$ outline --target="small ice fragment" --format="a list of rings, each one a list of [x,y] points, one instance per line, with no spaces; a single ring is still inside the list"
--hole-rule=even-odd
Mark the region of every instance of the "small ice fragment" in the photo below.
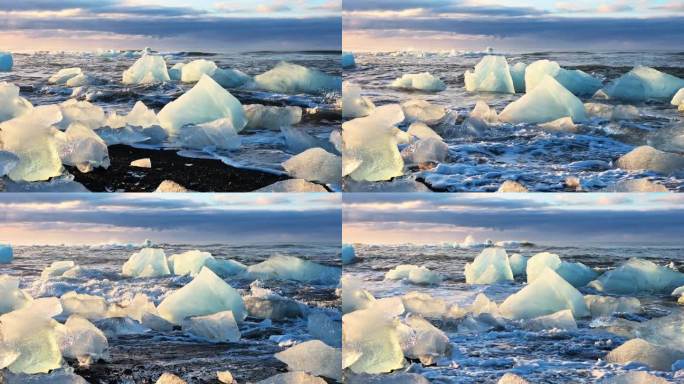
[[[171,180],[163,180],[154,192],[167,193],[185,193],[190,192],[186,188],[179,184]]]
[[[274,357],[287,365],[290,371],[302,371],[317,376],[327,377],[338,381],[342,381],[342,371],[341,366],[342,354],[340,349],[331,347],[318,340],[311,340],[294,346],[275,354]]]
[[[641,313],[642,309],[639,299],[632,297],[616,297],[592,295],[584,295],[585,302],[591,313],[592,317],[604,317],[619,313]]]
[[[352,52],[342,52],[341,61],[342,68],[354,68],[356,65],[354,56]]]
[[[217,374],[217,378],[221,384],[237,384],[233,377],[233,376],[231,372],[226,370],[227,371],[218,371]]]
[[[155,384],[187,384],[186,381],[175,375],[167,372],[164,372],[159,378],[156,382]]]
[[[617,183],[607,188],[606,191],[611,192],[669,192],[667,187],[659,183],[653,182],[645,178],[640,179],[631,179],[618,181]]]
[[[283,168],[291,177],[304,179],[308,181],[320,182],[324,184],[339,184],[341,180],[342,158],[328,152],[321,148],[311,148],[293,157],[282,163]]]
[[[671,382],[663,378],[654,375],[644,371],[631,371],[623,373],[607,378],[600,381],[599,384],[671,384]]]
[[[187,83],[191,83],[198,82],[203,75],[212,76],[218,67],[216,65],[213,61],[202,59],[194,60],[182,66],[181,72],[181,76],[180,81]]]
[[[353,245],[348,244],[344,244],[342,245],[341,254],[342,265],[350,264],[356,261],[356,257],[355,252]]]
[[[165,60],[162,56],[156,55],[148,55],[146,54],[139,58],[130,68],[123,72],[123,84],[130,85],[145,85],[165,82],[170,81],[170,79]]]
[[[566,116],[549,122],[538,124],[538,127],[545,130],[555,132],[566,132],[575,133],[579,130],[570,117]]]
[[[429,163],[440,163],[445,161],[448,156],[448,145],[443,142],[441,138],[430,137],[425,139],[419,140],[411,144],[402,150],[401,154],[405,164],[418,165]]]
[[[256,192],[323,192],[323,193],[328,191],[325,188],[319,184],[315,184],[310,182],[303,179],[289,179],[287,180],[279,181],[275,183],[257,190]]]
[[[525,186],[518,182],[513,180],[506,180],[498,188],[497,192],[504,193],[524,193],[529,191]]]
[[[182,327],[183,331],[205,340],[212,342],[235,342],[240,340],[241,335],[232,311],[228,310],[210,315],[193,317],[187,318],[182,321]]]
[[[627,73],[612,81],[609,85],[604,88],[605,93],[612,99],[616,99],[630,101],[645,101],[651,99],[670,99],[676,94],[678,90],[684,87],[684,79],[679,78],[662,72],[652,68],[643,66],[637,66]]]
[[[154,330],[162,332],[166,332],[174,330],[174,325],[161,317],[151,313],[143,313],[140,323],[145,327]]]
[[[0,264],[8,264],[12,262],[13,258],[13,250],[11,245],[7,244],[0,244]]]
[[[114,128],[122,128],[128,125],[136,127],[147,128],[152,126],[159,125],[159,122],[156,114],[141,101],[137,101],[131,111],[126,116],[118,115],[114,112],[108,115],[106,120],[105,125]]]
[[[68,87],[74,88],[79,87],[81,87],[92,84],[94,80],[91,76],[82,73],[69,79],[65,84]]]
[[[150,158],[141,158],[143,159],[138,159],[131,162],[130,166],[134,167],[145,168],[150,168],[152,167]]]
[[[62,118],[57,127],[64,130],[74,123],[80,123],[92,130],[99,128],[105,125],[105,114],[102,108],[87,101],[78,101],[74,99],[70,99],[58,105],[59,108],[62,114]],[[48,107],[57,107],[57,106],[51,105]]]
[[[232,119],[227,117],[208,122],[195,125],[186,125],[182,127],[177,131],[176,138],[177,142],[187,148],[202,149],[209,147],[231,150],[235,150],[239,148],[242,142],[240,137],[234,127]]]
[[[1,51],[0,52],[0,72],[8,72],[12,70],[13,64],[13,56],[11,52]]]
[[[364,117],[370,115],[376,107],[370,98],[361,95],[361,87],[346,80],[342,85],[342,114],[344,118],[355,118]]]
[[[319,264],[292,256],[280,255],[276,254],[263,262],[249,266],[246,271],[248,276],[255,279],[266,280],[291,280],[303,282],[318,282],[328,284],[335,284],[339,281],[341,274],[341,269],[337,267],[333,267]]]
[[[33,107],[31,103],[23,97],[19,96],[20,92],[20,88],[12,83],[4,82],[0,82],[0,122],[13,119],[29,112]]]
[[[538,85],[543,79],[547,75],[552,77],[570,92],[576,95],[592,95],[600,88],[602,84],[600,80],[580,70],[568,70],[560,67],[557,62],[544,59],[536,61],[527,66],[525,73],[525,80],[526,92],[528,93]]]
[[[163,249],[145,248],[131,255],[129,259],[123,265],[122,273],[124,276],[139,277],[156,277],[169,275],[170,272],[166,258]]]
[[[436,125],[443,121],[446,116],[447,112],[445,108],[441,106],[429,103],[428,101],[419,99],[412,99],[401,104],[401,106],[405,116],[405,122],[410,123],[417,122],[421,122],[428,125]]]
[[[48,83],[51,84],[63,85],[67,83],[71,79],[77,76],[82,75],[82,70],[79,68],[66,68],[60,70],[55,74],[48,79]]]
[[[515,374],[509,372],[509,373],[504,374],[497,382],[497,384],[529,384],[529,382],[521,377]]]
[[[512,281],[514,278],[509,262],[508,256],[505,249],[499,247],[485,248],[474,260],[473,263],[467,263],[465,266],[465,276],[467,284],[491,284],[504,281]]]
[[[674,174],[684,171],[684,156],[672,153],[661,151],[650,146],[646,145],[634,148],[633,150],[619,158],[616,162],[616,167],[627,170],[648,170],[664,174]]]
[[[245,129],[261,129],[278,130],[282,127],[287,127],[298,124],[302,118],[302,108],[295,106],[287,106],[283,107],[273,106],[267,106],[259,104],[244,105],[245,114],[248,122]]]
[[[654,370],[667,371],[671,369],[672,364],[676,361],[684,358],[684,352],[673,350],[666,347],[653,344],[639,338],[629,340],[613,350],[606,355],[606,361],[612,363],[625,364],[631,362],[638,362],[643,364]]]
[[[680,106],[683,102],[684,104],[684,86],[682,89],[681,87],[673,97],[671,101],[671,104],[676,106]]]
[[[590,117],[597,117],[610,120],[635,120],[641,118],[639,110],[636,106],[630,105],[610,105],[598,103],[584,103],[586,114]]]
[[[256,85],[261,88],[269,91],[285,93],[289,94],[304,93],[318,94],[327,91],[339,91],[341,88],[341,77],[329,75],[316,69],[312,69],[299,65],[283,62],[281,62],[272,69],[262,74],[255,76]]]
[[[436,139],[443,142],[443,138],[433,130],[424,123],[420,122],[413,122],[409,127],[407,133],[421,140],[429,139],[431,138]]]
[[[438,92],[446,89],[446,84],[441,80],[435,76],[427,72],[415,74],[405,74],[400,78],[395,79],[391,84],[391,87],[409,90],[418,90],[428,92]]]
[[[468,92],[474,92],[479,91],[501,93],[515,93],[514,85],[506,58],[502,56],[493,56],[487,55],[482,58],[475,67],[473,72],[469,70],[465,72],[464,77],[465,87]]]
[[[400,265],[385,274],[385,278],[391,280],[398,280],[405,279],[415,284],[426,285],[438,284],[441,280],[441,277],[438,273],[434,272],[423,266],[407,265]]]
[[[554,329],[569,331],[577,329],[577,324],[570,309],[565,309],[552,314],[538,317],[527,320],[523,323],[524,328],[535,331]]]

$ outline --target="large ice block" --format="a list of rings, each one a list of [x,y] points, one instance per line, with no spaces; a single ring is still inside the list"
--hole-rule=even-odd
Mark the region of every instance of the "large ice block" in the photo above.
[[[196,276],[200,271],[207,264],[209,260],[214,260],[213,256],[210,253],[197,250],[193,250],[185,252],[179,254],[175,254],[168,257],[168,265],[171,272],[176,275],[185,275]]]
[[[305,67],[300,65],[285,62],[281,62],[272,69],[262,74],[255,76],[256,85],[261,88],[275,92],[288,93],[288,94],[303,93],[319,94],[328,91],[339,91],[341,88],[341,77],[329,75],[318,70]]]
[[[340,349],[331,347],[318,340],[311,340],[296,345],[274,355],[274,357],[287,365],[290,371],[299,371],[309,373],[316,376],[321,376],[333,379],[338,381],[342,381],[342,353]]]
[[[13,64],[13,56],[11,52],[1,51],[0,52],[0,72],[7,72],[12,70]],[[352,60],[353,62],[353,58],[352,56]]]
[[[394,80],[391,84],[392,87],[410,90],[418,90],[428,92],[438,92],[446,89],[446,84],[437,77],[427,72],[415,74],[405,74],[401,77]]]
[[[348,368],[355,373],[368,373],[373,374],[389,372],[402,367],[404,363],[404,356],[400,342],[400,338],[398,330],[398,321],[379,310],[365,309],[352,312],[343,316],[343,368]]]
[[[539,83],[532,90],[528,92],[519,99],[507,105],[499,115],[499,120],[505,122],[516,124],[521,123],[542,123],[552,121],[567,116],[572,118],[573,122],[582,122],[586,120],[586,116],[583,104],[578,98],[566,89],[555,79],[546,74]]]
[[[29,112],[33,107],[31,103],[23,97],[19,96],[20,88],[12,83],[4,82],[0,82],[0,122],[13,119]]]
[[[68,80],[80,75],[84,72],[79,68],[76,67],[72,68],[65,68],[60,70],[55,74],[51,76],[48,80],[48,84],[55,84],[62,85],[66,84]]]
[[[60,300],[63,311],[62,315],[67,316],[75,314],[90,320],[98,320],[107,316],[108,312],[108,305],[105,299],[100,296],[85,294],[80,294],[74,291],[70,291],[61,296]]]
[[[412,359],[418,359],[423,364],[432,366],[439,357],[448,357],[451,352],[451,345],[448,338],[444,332],[434,326],[428,321],[416,315],[410,315],[405,318],[403,325],[399,327],[400,343],[405,357]]]
[[[355,60],[354,56],[352,52],[342,52],[341,61],[342,68],[352,68],[356,66]]]
[[[212,342],[235,342],[240,340],[241,334],[232,311],[228,310],[204,316],[198,316],[186,318],[182,322],[182,327],[183,331],[202,339]]]
[[[325,184],[339,184],[341,181],[342,161],[341,157],[330,153],[319,147],[317,148],[310,148],[299,154],[294,156],[282,163],[283,169],[292,177]]]
[[[282,127],[287,127],[298,124],[302,118],[302,108],[295,106],[287,106],[283,107],[273,106],[269,106],[258,104],[244,105],[245,114],[248,121],[245,129],[261,129],[278,130]]]
[[[515,93],[515,89],[513,81],[506,58],[502,56],[498,56],[486,55],[475,66],[474,71],[467,70],[464,75],[465,87],[467,91],[472,92],[481,91],[485,92],[506,93]]]
[[[401,106],[405,116],[405,123],[421,122],[430,125],[436,125],[443,121],[447,114],[447,112],[445,108],[441,106],[433,104],[425,100],[417,99],[411,99],[401,104]]]
[[[181,82],[191,83],[198,82],[204,74],[205,75],[212,76],[218,67],[216,65],[213,61],[202,59],[197,59],[199,60],[194,60],[182,66],[181,73]]]
[[[525,86],[528,93],[540,83],[546,75],[553,77],[564,87],[569,91],[576,95],[592,95],[600,88],[602,84],[600,80],[580,70],[569,70],[562,68],[557,62],[544,59],[533,62],[525,69]]]
[[[81,363],[86,364],[96,361],[107,356],[106,352],[108,348],[108,341],[104,333],[96,327],[88,320],[78,315],[71,315],[64,324],[63,333],[60,343],[60,349],[64,357],[76,359]]]
[[[165,82],[171,80],[167,68],[166,63],[163,57],[158,55],[152,55],[146,54],[139,58],[130,68],[123,72],[123,84],[130,85],[145,85]]]
[[[604,88],[605,93],[612,99],[631,101],[645,101],[651,99],[671,99],[679,89],[684,87],[684,79],[679,78],[662,72],[652,68],[643,66],[637,66],[627,73],[612,81],[609,85]]]
[[[628,170],[648,170],[665,174],[674,174],[684,172],[684,156],[674,153],[664,152],[647,145],[636,147],[636,148],[619,158],[616,162],[616,167]]]
[[[341,293],[342,305],[342,312],[347,313],[371,307],[376,300],[373,295],[362,287],[363,284],[361,280],[351,276],[343,276],[341,280],[342,294]]]
[[[252,278],[266,280],[291,280],[311,283],[316,282],[328,284],[335,284],[340,280],[341,272],[340,268],[323,265],[310,261],[291,256],[275,254],[263,262],[249,266],[246,271],[247,275]]]
[[[550,268],[556,272],[564,279],[575,287],[581,287],[587,284],[598,276],[596,272],[582,263],[571,263],[562,261],[558,255],[546,252],[541,252],[531,257],[527,262],[526,272],[528,284],[532,282],[543,273],[546,268]]]
[[[375,108],[374,104],[370,98],[361,95],[361,87],[348,81],[344,81],[342,87],[342,115],[346,118],[354,118],[365,117],[372,113]]]
[[[0,244],[0,264],[6,264],[10,263],[13,259],[13,249],[11,245],[7,244]]]
[[[658,293],[669,294],[674,289],[684,284],[684,274],[663,266],[659,266],[650,261],[636,258],[632,258],[620,266],[604,273],[595,280],[589,283],[589,286],[602,292],[614,294],[633,294]]]
[[[466,264],[465,269],[466,284],[490,284],[498,282],[514,280],[513,274],[506,251],[499,247],[485,248],[474,260],[473,263]]]
[[[654,370],[669,371],[673,363],[678,360],[684,359],[684,352],[673,350],[666,347],[653,344],[639,338],[629,340],[613,350],[606,355],[606,361],[611,363],[626,364],[630,362],[638,362],[643,364]]]
[[[101,167],[106,169],[110,166],[110,162],[107,145],[94,131],[83,124],[79,123],[72,123],[63,134],[60,132],[55,135],[59,153],[61,159],[63,164],[77,167],[80,172],[85,173],[91,172],[95,168]]]
[[[164,251],[160,249],[148,248],[144,248],[141,250],[131,255],[130,257],[123,266],[122,273],[124,276],[139,277],[154,277],[165,276],[171,274]]]

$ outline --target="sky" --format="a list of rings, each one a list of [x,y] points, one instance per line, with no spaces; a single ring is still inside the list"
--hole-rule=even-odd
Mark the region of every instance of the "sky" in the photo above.
[[[609,245],[616,244],[670,244],[681,245],[684,231],[684,196],[677,194],[498,194],[367,194],[345,194],[343,198],[343,239],[344,243],[391,244],[413,243],[418,244],[459,243],[468,235],[473,235],[480,242],[490,239],[494,241],[528,241],[539,244],[568,244],[589,243]]]
[[[389,51],[413,49],[424,50],[472,50],[481,51],[489,46],[500,52],[530,52],[554,50],[559,51],[671,50],[684,51],[684,0],[452,0],[345,0],[343,14],[343,49],[353,51]]]
[[[88,51],[99,49],[142,49],[147,46],[159,51],[190,51],[225,52],[271,50],[296,50],[341,49],[341,0],[90,0],[0,0],[0,50],[21,51],[55,50]]]
[[[335,243],[340,241],[341,213],[341,197],[336,194],[112,194],[6,194],[0,194],[0,242],[16,245],[101,244],[107,243],[136,244],[148,239],[156,243],[182,243],[191,244],[214,243],[307,243],[318,242]]]

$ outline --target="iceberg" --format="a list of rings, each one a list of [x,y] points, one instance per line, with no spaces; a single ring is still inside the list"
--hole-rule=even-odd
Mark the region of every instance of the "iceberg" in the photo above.
[[[56,261],[52,263],[41,272],[41,280],[47,280],[53,277],[60,277],[64,275],[68,271],[77,266],[74,262],[69,260],[70,261]]]
[[[279,255],[274,255],[262,262],[248,267],[246,273],[250,278],[265,280],[291,280],[310,283],[337,284],[340,279],[341,273],[341,269],[336,267],[321,265],[311,261],[301,259],[293,256]]]
[[[650,343],[647,341],[639,338],[635,338],[627,341],[607,354],[605,358],[608,363],[626,364],[632,362],[637,362],[647,366],[652,369],[663,371],[669,371],[673,363],[678,360],[684,359],[684,352],[677,351],[661,346]]]
[[[89,364],[105,357],[108,346],[108,342],[106,336],[88,320],[77,315],[71,315],[64,324],[62,339],[60,341],[60,349],[64,357],[76,359],[82,364]]]
[[[212,61],[207,60],[203,59],[195,60],[182,66],[181,72],[181,76],[180,81],[187,83],[191,83],[198,82],[204,74],[205,75],[212,76],[217,69],[217,65]]]
[[[439,92],[446,89],[446,84],[441,80],[435,76],[427,72],[414,74],[405,74],[400,78],[395,79],[391,84],[391,87],[409,90],[416,90],[428,92]]]
[[[283,107],[271,106],[267,106],[259,104],[244,105],[244,110],[247,120],[247,124],[245,129],[261,129],[278,130],[282,127],[287,127],[298,124],[302,118],[302,108],[295,106],[287,106]]]
[[[169,256],[167,260],[169,269],[174,275],[185,275],[196,276],[209,260],[214,260],[213,256],[210,253],[197,250],[193,250]]]
[[[406,294],[401,297],[405,310],[409,313],[413,313],[429,319],[441,319],[448,313],[448,307],[445,301],[439,298],[435,298],[428,294],[415,291],[412,291]]]
[[[349,276],[343,276],[341,280],[342,294],[341,293],[342,305],[342,313],[349,313],[371,307],[376,300],[370,292],[362,288],[362,281],[356,278]]]
[[[232,311],[228,310],[205,316],[199,316],[187,318],[182,321],[182,330],[192,335],[211,342],[236,342],[240,340],[241,334]]]
[[[475,67],[473,72],[469,70],[465,72],[464,77],[465,87],[468,92],[474,92],[479,91],[501,93],[515,93],[515,89],[513,81],[506,58],[502,56],[497,56],[487,55],[482,58]]]
[[[546,252],[542,252],[534,255],[528,260],[526,270],[528,284],[532,282],[543,273],[546,268],[552,269],[557,273],[565,280],[572,285],[576,287],[580,287],[584,286],[596,278],[598,274],[590,268],[581,263],[573,263],[563,262],[558,255]]]
[[[251,294],[243,298],[248,314],[253,317],[261,319],[283,320],[289,318],[296,318],[302,316],[302,310],[296,301],[279,295],[268,289],[260,288],[253,284],[251,287]]]
[[[33,107],[31,103],[23,97],[19,96],[20,88],[13,84],[5,82],[0,82],[0,123],[23,115],[31,111]]]
[[[374,111],[375,106],[371,99],[361,95],[361,87],[346,80],[342,85],[342,114],[343,118],[356,118],[368,116]]]
[[[679,89],[684,87],[684,79],[679,78],[662,72],[652,68],[643,66],[637,66],[627,73],[616,79],[604,88],[604,92],[612,99],[631,101],[644,101],[652,99],[671,99]]]
[[[329,75],[316,69],[312,69],[302,66],[285,62],[281,62],[272,69],[262,74],[255,76],[254,80],[257,86],[263,89],[271,91],[291,94],[300,93],[305,93],[318,94],[327,91],[339,91],[341,88],[341,77]]]
[[[528,260],[527,258],[518,253],[515,253],[509,256],[509,262],[513,276],[520,276],[526,273],[527,264]]]
[[[684,171],[684,156],[672,153],[661,151],[650,146],[644,145],[635,148],[628,153],[620,157],[615,163],[618,168],[629,170],[648,170],[664,174],[672,174],[679,173]]]
[[[158,116],[161,126],[168,131],[171,136],[178,134],[182,127],[189,124],[199,124],[211,122],[224,118],[229,118],[235,131],[239,132],[246,126],[247,122],[243,108],[239,101],[227,91],[205,74],[194,87],[172,102],[163,107]]]
[[[659,266],[652,262],[636,258],[632,258],[622,265],[612,270],[606,272],[587,285],[601,292],[613,294],[631,294],[658,293],[669,294],[674,289],[684,284],[684,274],[674,271],[670,268]]]
[[[290,371],[299,371],[308,373],[317,376],[321,376],[333,379],[342,382],[342,371],[341,367],[342,353],[340,349],[331,347],[318,340],[311,340],[296,345],[274,355],[275,358],[287,365]]]
[[[415,99],[414,99],[401,103],[401,106],[405,116],[405,122],[410,123],[417,122],[421,122],[427,125],[436,125],[443,121],[447,114],[446,110],[444,107],[432,104],[425,100]]]
[[[63,134],[60,132],[55,135],[60,158],[63,164],[76,167],[81,173],[87,173],[98,167],[107,169],[110,165],[107,144],[91,129],[80,123],[72,123]]]
[[[502,315],[507,318],[514,319],[528,319],[542,316],[552,314],[565,309],[570,309],[575,318],[585,317],[589,315],[589,311],[586,306],[583,295],[551,269],[545,268],[538,276],[535,280],[516,293],[506,298],[499,308]]]
[[[346,69],[348,68],[352,68],[356,67],[355,58],[352,52],[342,52],[341,61],[342,68]]]
[[[326,384],[326,381],[318,377],[312,376],[306,373],[302,372],[289,372],[285,373],[282,373],[260,381],[255,384]]]
[[[0,51],[0,72],[8,72],[12,70],[13,64],[13,56],[11,52]],[[352,59],[353,61],[353,56]]]
[[[525,76],[527,65],[522,62],[518,62],[510,67],[510,74],[514,85],[515,93],[525,93]]]
[[[13,259],[13,250],[11,245],[4,244],[0,244],[0,264],[6,264],[10,263]]]
[[[400,341],[397,321],[381,311],[369,309],[364,309],[349,313],[343,316],[343,347],[342,368],[348,368],[355,373],[366,373],[373,374],[384,373],[401,368],[404,364],[404,356]]]
[[[592,295],[584,295],[585,302],[593,318],[594,317],[607,317],[619,313],[641,313],[642,309],[639,299],[632,297],[616,297]]]
[[[246,311],[244,303],[238,291],[222,280],[208,268],[203,268],[200,272],[191,282],[167,296],[159,305],[157,309],[161,317],[174,324],[181,324],[185,318],[209,315],[225,311],[231,311],[236,320],[240,323],[246,316]]]
[[[233,125],[233,120],[228,117],[208,122],[195,125],[186,125],[180,128],[176,133],[176,141],[185,148],[203,149],[208,147],[231,150],[238,149],[242,143],[241,139]]]
[[[150,55],[146,54],[139,58],[130,68],[123,72],[123,84],[130,85],[145,85],[166,82],[171,80],[167,69],[166,63],[163,57],[158,55]]]
[[[105,299],[99,296],[84,294],[80,294],[74,291],[70,291],[61,296],[60,300],[63,311],[62,314],[65,318],[70,315],[75,314],[90,320],[98,320],[107,316],[109,307]]]
[[[577,325],[571,310],[569,309],[565,309],[552,314],[538,317],[530,319],[524,322],[524,328],[534,331],[539,331],[553,329],[568,331],[575,330],[577,329]]]
[[[399,328],[400,342],[405,357],[412,359],[418,359],[423,365],[433,365],[438,358],[450,356],[452,347],[446,334],[439,329],[435,327],[428,321],[418,316],[412,315],[408,315],[404,322]]]
[[[323,311],[312,311],[307,318],[307,329],[311,336],[324,342],[330,346],[340,348],[342,344],[342,328],[340,316],[336,316],[334,319]]]
[[[160,249],[148,248],[142,248],[139,252],[132,254],[123,266],[122,273],[124,276],[137,277],[154,277],[165,276],[171,274],[164,251]]]
[[[75,77],[84,74],[80,68],[66,68],[60,70],[55,74],[51,76],[48,80],[49,85],[50,84],[65,85],[69,80]]]
[[[20,283],[19,279],[8,275],[0,275],[0,291],[2,294],[0,297],[0,315],[24,308],[30,305],[33,300],[30,295],[18,288]]]
[[[339,184],[341,180],[342,161],[341,157],[330,153],[321,148],[312,148],[294,156],[282,163],[283,169],[292,177],[325,184]]]
[[[356,261],[357,260],[356,258],[355,251],[353,246],[348,244],[344,244],[342,245],[341,254],[342,265],[350,264]]]
[[[396,126],[404,121],[405,117],[400,105],[392,104],[379,107],[369,116],[348,121],[342,124],[342,133],[344,145],[343,152],[343,176],[348,175],[355,181],[376,181],[387,180],[403,174],[404,163],[397,146],[399,140],[396,134]]]
[[[513,274],[506,251],[502,248],[498,247],[484,249],[474,260],[473,263],[467,263],[465,267],[465,276],[467,284],[492,284],[498,282],[514,280]]]
[[[528,93],[538,85],[548,75],[556,80],[569,91],[576,95],[592,95],[601,88],[602,84],[600,80],[580,70],[568,70],[560,67],[557,62],[544,59],[536,61],[527,66],[525,73],[525,80],[526,92]]]
[[[141,101],[137,101],[131,111],[126,116],[118,115],[114,112],[108,115],[104,124],[105,125],[111,128],[122,128],[128,126],[147,128],[153,126],[159,125],[159,121],[156,114]]]
[[[552,77],[546,75],[542,79],[532,90],[528,92],[519,99],[507,105],[499,115],[499,120],[505,122],[516,124],[521,123],[542,123],[552,121],[567,116],[571,118],[573,122],[582,122],[586,120],[586,116],[583,104],[578,98],[566,89]]]

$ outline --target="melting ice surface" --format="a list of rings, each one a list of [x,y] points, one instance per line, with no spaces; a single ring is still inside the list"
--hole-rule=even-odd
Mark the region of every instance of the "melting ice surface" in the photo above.
[[[499,113],[512,102],[521,98],[524,93],[467,92],[463,73],[473,70],[486,54],[456,53],[395,52],[374,54],[355,53],[356,67],[344,69],[344,79],[361,87],[361,95],[368,98],[377,106],[393,103],[401,103],[414,99],[424,99],[435,105],[444,107],[451,113],[438,125],[431,126],[449,145],[449,157],[434,168],[412,165],[406,167],[404,179],[423,179],[427,185],[437,190],[460,191],[496,191],[505,180],[516,180],[532,191],[560,191],[577,189],[565,182],[567,177],[578,177],[582,190],[595,191],[605,189],[621,181],[645,178],[663,185],[673,191],[684,191],[684,177],[680,175],[663,175],[651,171],[618,169],[615,165],[616,159],[641,145],[649,145],[661,150],[684,154],[684,114],[668,101],[637,101],[592,99],[590,95],[578,96],[582,103],[604,103],[610,106],[624,104],[636,107],[638,114],[620,115],[627,107],[619,107],[600,116],[589,114],[587,121],[577,123],[576,133],[544,129],[535,124],[494,124],[475,131],[463,127],[463,123],[478,101],[485,102]],[[684,79],[684,56],[680,53],[655,53],[646,55],[634,52],[608,53],[573,52],[557,53],[497,53],[506,57],[516,91],[520,91],[525,75],[523,65],[546,59],[555,62],[568,71],[578,69],[600,80],[603,87],[639,65],[651,67]],[[446,83],[447,88],[437,94],[402,90],[391,86],[393,80],[407,73],[429,72]],[[559,82],[579,77],[583,88],[594,90],[593,80],[577,72],[560,72],[548,68],[536,72],[554,73]],[[410,123],[406,122],[401,128],[405,131]]]
[[[170,331],[167,323],[144,312],[123,314],[141,321],[146,325],[160,330],[149,330],[131,319],[119,318],[96,319],[95,313],[87,316],[108,338],[110,361],[93,361],[88,368],[77,368],[76,372],[89,382],[118,383],[124,380],[131,382],[155,382],[164,371],[171,371],[186,378],[191,377],[203,383],[216,383],[216,371],[229,370],[238,382],[256,382],[286,371],[286,365],[274,356],[285,349],[293,342],[299,343],[314,339],[335,339],[327,334],[339,328],[339,313],[336,322],[327,319],[334,319],[340,302],[335,293],[336,283],[313,283],[262,279],[257,284],[285,298],[307,306],[313,310],[298,317],[274,320],[265,320],[251,316],[239,321],[240,340],[236,342],[215,342],[197,330],[198,324],[186,324],[186,332],[179,327]],[[146,294],[155,305],[190,282],[194,277],[187,275],[168,275],[156,277],[126,277],[122,275],[122,265],[136,252],[140,251],[140,245],[110,243],[99,246],[14,246],[14,259],[8,264],[0,264],[0,276],[6,274],[20,279],[20,287],[35,299],[50,296],[62,296],[71,290],[80,295],[102,296],[108,303],[139,302],[138,294]],[[233,260],[249,266],[262,262],[278,252],[339,269],[339,244],[273,244],[264,245],[181,245],[159,244],[154,246],[163,250],[167,256],[181,254],[194,250],[211,253],[216,260]],[[249,295],[253,279],[228,275],[223,279],[244,296]],[[53,262],[75,261],[76,267],[56,265],[41,279],[41,272]],[[12,289],[12,281],[3,280],[5,284],[0,283],[0,288]],[[181,258],[175,257],[174,267],[181,268]],[[319,314],[318,320],[307,318],[312,313]],[[4,312],[3,301],[0,297],[0,313]],[[13,305],[23,305],[20,297]],[[146,304],[138,303],[142,309]],[[339,332],[336,337],[339,345]]]
[[[414,313],[421,313],[445,333],[454,348],[450,356],[438,359],[434,365],[412,364],[408,370],[421,375],[432,383],[449,384],[495,383],[508,371],[524,377],[529,383],[571,383],[586,384],[600,382],[600,378],[642,368],[675,384],[682,381],[681,371],[654,371],[635,365],[605,364],[606,355],[629,339],[633,338],[635,330],[651,343],[662,342],[681,348],[681,320],[684,316],[684,307],[677,304],[677,298],[669,295],[644,292],[629,294],[640,301],[642,312],[604,317],[576,317],[577,330],[565,320],[566,313],[561,312],[530,323],[526,326],[508,323],[503,326],[490,326],[472,321],[456,322],[439,320],[452,304],[466,310],[475,303],[478,295],[483,294],[499,305],[509,296],[521,290],[527,282],[524,275],[515,275],[515,281],[506,281],[490,284],[466,284],[465,267],[482,251],[482,247],[465,247],[459,244],[423,245],[355,245],[358,261],[344,267],[344,280],[351,277],[361,280],[361,286],[372,294],[385,313],[395,309],[399,305],[386,298],[404,295],[403,304]],[[680,247],[656,245],[637,246],[522,244],[511,242],[504,245],[509,256],[518,253],[527,258],[541,252],[557,253],[565,263],[582,263],[600,272],[613,270],[633,257],[653,262],[665,268],[671,263],[676,267],[682,267],[683,261]],[[440,271],[443,278],[439,285],[423,286],[385,278],[385,273],[399,265],[417,263],[432,270]],[[593,303],[590,308],[593,314],[605,313],[611,305],[627,313],[634,299],[628,299],[623,295],[621,301],[603,306]],[[561,327],[567,326],[570,331],[550,330],[539,330],[541,321]],[[580,291],[587,302],[587,295],[607,295],[587,287],[580,287]],[[421,301],[424,294],[432,295],[433,300]],[[488,308],[481,296],[478,300],[481,308]]]

